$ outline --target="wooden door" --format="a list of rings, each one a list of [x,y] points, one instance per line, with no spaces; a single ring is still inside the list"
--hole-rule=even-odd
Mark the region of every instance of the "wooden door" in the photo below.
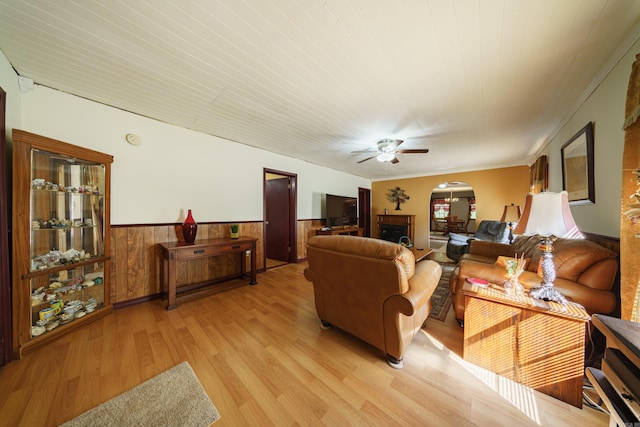
[[[5,116],[6,100],[6,94],[0,87],[0,164],[3,165],[0,175],[0,366],[3,366],[11,360],[11,347],[12,343],[11,328],[11,313],[10,290],[11,285],[9,271],[9,228],[7,186],[6,160]]]
[[[265,179],[265,240],[266,248],[265,252],[267,258],[287,262],[289,262],[290,256],[290,217],[289,213],[290,209],[290,177],[280,177],[280,178]]]
[[[371,190],[364,188],[358,188],[358,219],[359,227],[363,229],[363,236],[367,237],[371,237],[371,213],[370,209],[371,199]]]

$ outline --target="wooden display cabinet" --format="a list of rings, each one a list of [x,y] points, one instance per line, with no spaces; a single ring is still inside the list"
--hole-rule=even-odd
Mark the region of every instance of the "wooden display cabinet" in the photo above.
[[[14,358],[42,346],[64,334],[111,312],[109,275],[110,271],[110,167],[113,160],[112,156],[20,130],[13,130],[13,214],[12,325]]]

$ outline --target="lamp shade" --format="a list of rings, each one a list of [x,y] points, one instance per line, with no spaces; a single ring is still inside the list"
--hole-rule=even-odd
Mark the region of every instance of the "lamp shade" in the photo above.
[[[519,219],[521,215],[521,210],[519,205],[510,204],[512,205],[505,205],[502,217],[501,218],[500,222],[516,223]]]
[[[578,228],[572,216],[568,201],[568,194],[565,190],[559,193],[543,192],[534,194],[530,193],[527,195],[523,214],[520,218],[517,226],[514,231],[515,234],[530,235],[551,236],[551,235],[562,238],[582,238],[584,237]]]

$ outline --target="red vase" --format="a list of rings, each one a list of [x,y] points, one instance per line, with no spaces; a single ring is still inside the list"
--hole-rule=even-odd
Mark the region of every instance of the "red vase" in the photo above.
[[[183,235],[185,242],[189,243],[193,243],[195,241],[197,230],[197,222],[193,219],[192,214],[189,208],[187,216],[185,220],[182,225]]]

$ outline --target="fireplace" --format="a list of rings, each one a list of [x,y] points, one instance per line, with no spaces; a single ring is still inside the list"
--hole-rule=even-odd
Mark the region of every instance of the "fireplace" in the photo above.
[[[378,215],[378,235],[380,239],[397,243],[401,237],[405,236],[409,237],[410,241],[414,242],[415,215]]]
[[[390,241],[396,243],[398,243],[401,237],[407,236],[408,226],[406,225],[385,224],[381,224],[380,229],[380,238],[383,240]]]

